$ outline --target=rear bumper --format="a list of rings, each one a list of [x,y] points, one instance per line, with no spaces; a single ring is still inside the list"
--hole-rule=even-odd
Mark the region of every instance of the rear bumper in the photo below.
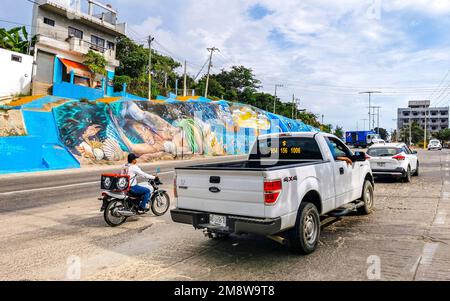
[[[393,177],[402,177],[406,176],[406,172],[403,168],[399,167],[400,168],[392,169],[374,169],[372,170],[374,177],[388,177],[386,176]]]
[[[221,227],[209,224],[209,214],[211,213],[178,209],[173,209],[171,213],[172,220],[177,223],[187,224],[191,225],[196,229],[206,229],[220,233],[233,233],[240,234],[249,233],[263,235],[267,236],[276,234],[281,231],[282,223],[282,218],[270,219],[265,219],[245,217],[236,216],[221,214],[218,215],[226,216],[227,220],[226,227]]]

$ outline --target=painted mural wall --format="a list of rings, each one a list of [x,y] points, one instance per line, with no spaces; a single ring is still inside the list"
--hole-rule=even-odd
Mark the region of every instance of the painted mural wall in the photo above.
[[[183,155],[198,155],[217,156],[248,153],[258,135],[276,132],[301,131],[309,131],[314,130],[305,124],[265,112],[250,106],[222,101],[218,102],[179,102],[120,101],[107,104],[99,102],[69,102],[53,109],[55,118],[60,135],[60,139],[71,152],[83,163],[93,163],[123,161],[129,152],[135,153],[141,156],[142,161],[148,161],[170,159]]]
[[[22,136],[26,135],[26,130],[24,124],[23,116],[21,110],[13,109],[4,109],[0,108],[0,137]]]

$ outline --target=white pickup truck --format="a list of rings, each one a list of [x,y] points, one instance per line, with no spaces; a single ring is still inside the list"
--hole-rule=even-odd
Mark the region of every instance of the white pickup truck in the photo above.
[[[321,220],[327,217],[343,216],[355,211],[361,214],[371,214],[373,207],[374,182],[369,162],[367,162],[365,153],[360,152],[354,153],[340,140],[332,135],[321,133],[292,133],[260,136],[246,161],[179,168],[175,170],[174,190],[178,207],[170,212],[174,222],[193,225],[197,229],[203,229],[208,236],[216,238],[233,234],[255,234],[264,235],[279,242],[288,244],[292,251],[303,254],[312,253],[317,247],[320,234]],[[345,157],[351,160],[353,164],[343,161]]]

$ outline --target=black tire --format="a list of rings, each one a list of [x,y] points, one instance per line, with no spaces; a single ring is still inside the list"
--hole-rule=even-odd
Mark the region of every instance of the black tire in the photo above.
[[[374,187],[372,183],[368,180],[366,180],[364,184],[363,191],[361,199],[364,203],[364,206],[357,209],[357,213],[360,215],[369,215],[373,212],[374,202]]]
[[[409,165],[408,168],[403,179],[403,182],[406,183],[410,183],[411,181],[411,175],[412,177],[411,172],[412,174],[411,169],[411,168]]]
[[[317,248],[320,236],[320,218],[319,213],[315,205],[311,203],[302,202],[298,211],[297,220],[294,228],[288,231],[288,239],[289,247],[290,251],[300,254],[307,255],[313,253]]]
[[[418,177],[420,174],[420,164],[418,161],[417,166],[417,167],[413,175],[414,177]]]
[[[170,199],[169,195],[165,192],[158,192],[153,195],[151,201],[151,209],[154,215],[158,216],[162,216],[167,213],[170,207]]]
[[[112,227],[117,227],[121,225],[126,222],[127,218],[122,216],[123,217],[114,216],[114,210],[118,209],[119,208],[124,208],[123,202],[118,200],[112,200],[107,206],[104,212],[104,219],[107,224]]]

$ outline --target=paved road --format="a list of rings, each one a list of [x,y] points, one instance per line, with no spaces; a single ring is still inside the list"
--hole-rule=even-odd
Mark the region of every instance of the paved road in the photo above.
[[[201,232],[194,231],[191,227],[172,223],[168,215],[158,218],[150,216],[132,220],[119,228],[107,228],[98,210],[100,203],[96,200],[98,183],[54,189],[39,189],[40,185],[47,187],[66,183],[67,179],[59,179],[53,184],[41,177],[37,179],[23,177],[25,193],[7,193],[18,189],[4,179],[0,181],[0,279],[22,280],[27,279],[59,280],[76,278],[79,265],[81,279],[86,280],[263,280],[366,280],[379,277],[383,280],[450,280],[450,172],[450,151],[438,152],[421,152],[422,174],[410,184],[405,184],[389,181],[376,184],[376,212],[368,217],[353,216],[342,218],[324,228],[318,251],[310,256],[298,256],[291,254],[282,246],[265,238],[253,236],[235,237],[222,241],[212,241],[204,238]],[[171,191],[170,167],[164,167],[162,179],[167,184],[165,188]],[[79,175],[74,184],[95,181],[95,177]]]

